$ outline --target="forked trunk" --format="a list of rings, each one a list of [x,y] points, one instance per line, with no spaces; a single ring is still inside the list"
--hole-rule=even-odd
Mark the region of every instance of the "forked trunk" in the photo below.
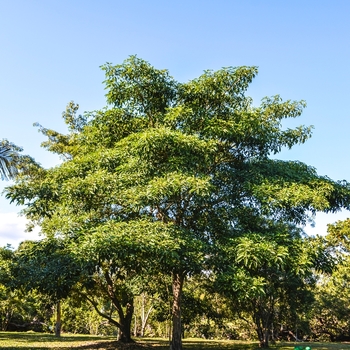
[[[182,336],[181,313],[181,297],[184,278],[182,274],[177,273],[173,273],[172,287],[173,293],[172,321],[173,325],[172,333],[172,337],[170,345],[170,350],[182,350]]]
[[[115,320],[112,316],[101,311],[97,302],[86,294],[84,294],[85,298],[91,303],[97,313],[102,317],[108,319],[109,323],[117,327],[119,331],[118,334],[118,340],[124,343],[132,343],[133,341],[131,338],[131,323],[134,311],[133,298],[130,298],[126,306],[125,313],[121,304],[119,300],[114,297],[114,292],[108,295],[111,299],[118,314],[119,320]]]

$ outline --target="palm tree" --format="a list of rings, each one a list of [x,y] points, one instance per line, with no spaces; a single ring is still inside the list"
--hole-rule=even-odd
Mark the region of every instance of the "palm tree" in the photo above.
[[[18,172],[18,151],[21,151],[18,147],[11,143],[6,140],[2,140],[0,143],[0,176],[2,180],[8,180],[13,178]]]

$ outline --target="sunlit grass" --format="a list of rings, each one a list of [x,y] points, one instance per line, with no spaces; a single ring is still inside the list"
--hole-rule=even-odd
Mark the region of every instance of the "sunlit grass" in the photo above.
[[[0,349],[15,350],[44,350],[49,349],[53,350],[76,349],[82,349],[86,350],[90,349],[109,350],[128,349],[133,350],[139,348],[144,348],[148,345],[154,347],[158,350],[169,350],[169,341],[165,339],[151,338],[142,338],[135,339],[137,343],[142,346],[138,347],[136,344],[129,347],[121,346],[115,342],[115,338],[111,337],[107,337],[83,335],[75,335],[65,334],[59,339],[52,334],[34,333],[30,333],[0,332]],[[257,342],[232,341],[226,340],[185,339],[183,342],[184,349],[193,350],[255,350],[259,349]],[[275,345],[271,345],[271,349],[286,350],[294,350],[294,346],[310,346],[312,350],[350,350],[350,344],[332,343],[279,343]]]
[[[106,337],[101,337],[85,335],[63,335],[60,339],[51,334],[37,333],[28,333],[6,332],[0,332],[0,349],[6,349],[10,350],[15,349],[29,349],[34,350],[41,349],[39,350],[48,349],[69,349],[83,347],[86,349],[91,345],[98,343],[110,342],[114,339]]]

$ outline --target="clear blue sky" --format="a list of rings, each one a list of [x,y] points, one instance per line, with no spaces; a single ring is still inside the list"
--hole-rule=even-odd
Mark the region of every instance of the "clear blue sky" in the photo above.
[[[337,180],[350,179],[350,167],[348,156],[350,121],[349,101],[350,93],[350,1],[342,0],[284,0],[98,0],[0,0],[0,139],[5,138],[23,147],[25,152],[47,167],[57,164],[57,159],[39,147],[43,139],[32,124],[38,122],[46,127],[65,132],[61,114],[68,102],[73,100],[81,105],[80,112],[102,108],[105,104],[103,80],[104,76],[99,66],[105,62],[120,63],[130,55],[136,54],[158,68],[166,68],[178,81],[186,81],[199,75],[206,69],[218,69],[224,66],[257,65],[260,72],[248,92],[257,105],[263,96],[279,94],[285,99],[305,99],[308,105],[302,117],[295,121],[293,125],[306,124],[315,126],[313,137],[305,144],[280,155],[282,159],[297,159],[315,167],[319,173]],[[0,245],[7,243],[17,244],[20,239],[33,237],[23,233],[23,220],[17,219],[15,213],[20,210],[0,197]],[[313,233],[322,232],[326,223],[349,215],[344,213],[337,216],[318,216]],[[0,190],[9,183],[0,182]]]

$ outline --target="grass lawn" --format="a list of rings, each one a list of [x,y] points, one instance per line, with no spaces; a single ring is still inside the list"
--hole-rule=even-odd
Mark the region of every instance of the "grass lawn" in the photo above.
[[[137,339],[137,344],[125,345],[117,343],[113,338],[83,335],[68,335],[64,334],[60,339],[55,338],[52,334],[32,333],[30,332],[26,333],[0,332],[0,349],[15,350],[42,350],[51,349],[55,350],[74,349],[78,349],[87,350],[91,349],[108,350],[144,350],[152,348],[155,350],[169,350],[168,340],[149,338]],[[259,349],[256,343],[251,342],[229,341],[203,340],[201,339],[184,339],[184,349],[193,350],[254,350]],[[271,349],[286,350],[293,350],[295,345],[310,346],[312,350],[350,350],[350,344],[332,343],[305,343],[301,344],[291,343],[281,343],[270,347]]]

